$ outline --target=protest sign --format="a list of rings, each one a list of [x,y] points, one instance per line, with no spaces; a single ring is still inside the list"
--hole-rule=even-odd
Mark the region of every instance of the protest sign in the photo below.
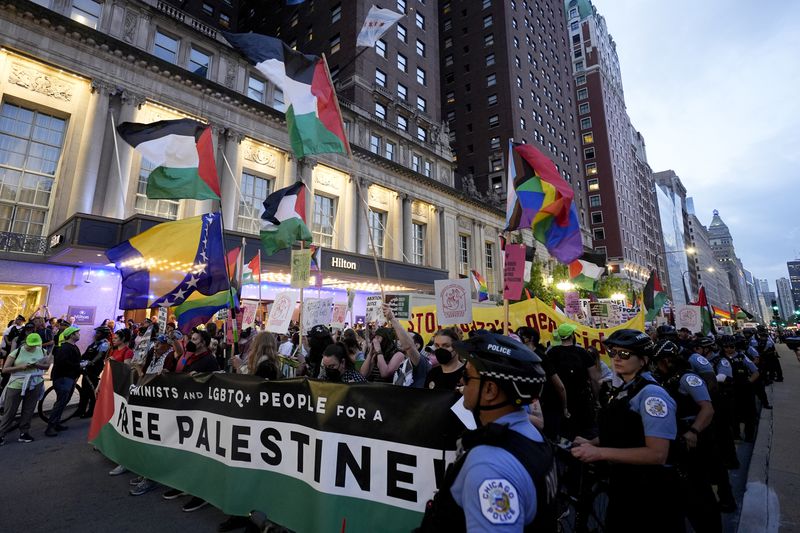
[[[464,324],[469,324],[472,320],[472,311],[471,282],[468,278],[460,279],[434,280],[435,287],[436,311],[438,322],[443,325]]]
[[[273,303],[270,309],[270,313],[266,327],[267,331],[283,334],[287,333],[294,312],[296,301],[296,293],[293,291],[285,291],[277,294]]]
[[[240,311],[242,315],[242,328],[243,330],[254,326],[259,302],[256,300],[240,300]]]
[[[581,308],[579,296],[578,292],[574,291],[570,291],[565,293],[565,312],[568,316],[573,317],[581,315]]]
[[[377,324],[381,325],[386,321],[382,309],[382,305],[383,301],[381,295],[371,295],[366,297],[366,323],[374,322]]]
[[[166,333],[166,328],[168,317],[168,307],[158,307],[158,314],[157,318],[158,322],[159,330],[160,333]]]
[[[292,250],[291,255],[291,286],[295,288],[301,288],[308,287],[310,283],[311,250],[304,249],[302,250]]]
[[[677,329],[684,328],[688,328],[690,332],[697,332],[702,330],[702,309],[700,306],[690,305],[676,305],[675,326]]]
[[[507,244],[505,249],[504,286],[503,298],[510,300],[519,300],[521,296],[522,290],[524,284],[525,250],[525,244]]]
[[[427,500],[432,497],[447,463],[455,457],[456,440],[463,426],[449,408],[459,399],[455,392],[432,390],[422,394],[410,388],[349,385],[299,379],[268,381],[252,376],[218,373],[197,377],[173,373],[149,376],[135,384],[130,367],[112,360],[105,368],[88,440],[111,460],[145,477],[203,499],[229,515],[246,516],[253,508],[262,511],[274,522],[294,531],[340,531],[344,520],[348,531],[408,532],[420,524]]]
[[[386,294],[384,300],[390,307],[396,318],[401,319],[408,319],[410,316],[410,295]]]
[[[305,332],[309,330],[314,326],[320,324],[328,326],[331,321],[333,298],[305,298],[303,304],[303,324]]]
[[[331,321],[331,327],[340,329],[344,327],[344,323],[346,322],[347,308],[347,303],[337,303],[333,305],[333,309]]]

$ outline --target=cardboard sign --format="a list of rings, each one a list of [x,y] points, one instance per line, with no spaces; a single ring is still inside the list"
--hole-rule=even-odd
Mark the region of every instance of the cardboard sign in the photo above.
[[[574,291],[569,292],[565,293],[565,312],[567,315],[572,317],[577,316],[581,313],[581,308],[579,296],[578,292]]]
[[[515,300],[520,299],[524,283],[525,253],[526,248],[524,244],[507,244],[505,251],[504,284],[504,288],[503,295],[504,299]]]
[[[303,304],[303,324],[306,331],[319,324],[326,325],[330,324],[332,311],[333,298],[305,298]]]
[[[461,279],[435,280],[436,315],[439,323],[443,325],[466,324],[472,321],[472,311],[471,284],[468,278]],[[524,260],[524,248],[523,250],[523,262]]]
[[[310,284],[310,276],[311,250],[304,249],[302,250],[292,250],[291,255],[291,287],[298,288],[308,287]]]
[[[242,328],[246,329],[255,325],[255,321],[259,302],[256,300],[241,300],[240,305],[240,311],[242,315]]]
[[[344,324],[346,320],[346,316],[348,311],[346,303],[336,303],[333,307],[332,317],[330,323],[332,328],[337,328],[339,329],[344,328]]]
[[[283,334],[287,333],[295,308],[296,300],[297,296],[295,291],[285,291],[277,294],[271,307],[268,321],[266,327],[267,331]]]
[[[690,332],[697,332],[702,330],[702,309],[700,306],[690,305],[676,305],[675,324],[676,329],[688,328]]]
[[[386,321],[382,309],[382,305],[383,301],[381,295],[372,295],[366,297],[366,316],[365,318],[367,323],[374,322],[377,324],[381,325]]]
[[[593,318],[609,318],[610,314],[609,304],[601,302],[590,302],[590,313]]]
[[[386,294],[384,302],[389,305],[397,319],[408,319],[410,316],[410,302],[411,298],[410,295]]]

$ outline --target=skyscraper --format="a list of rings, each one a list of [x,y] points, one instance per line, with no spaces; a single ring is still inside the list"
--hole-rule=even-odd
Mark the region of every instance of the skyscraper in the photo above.
[[[795,310],[796,309],[800,308],[800,260],[796,260],[787,262],[787,268],[788,270],[792,296]]]
[[[709,241],[709,237],[707,229],[699,220],[694,213],[692,198],[687,198],[688,224],[689,245],[695,252],[689,256],[690,268],[691,272],[687,277],[693,277],[690,292],[691,299],[696,296],[697,287],[701,285],[705,288],[707,297],[711,304],[722,309],[730,309],[733,300],[727,272],[721,267],[715,257]]]
[[[709,240],[713,253],[721,268],[727,272],[734,298],[733,304],[744,308],[751,313],[761,314],[758,302],[752,298],[746,277],[745,270],[740,259],[736,255],[732,236],[729,229],[720,216],[718,210],[714,210],[712,220],[708,228]],[[752,284],[752,276],[749,284]],[[797,280],[800,284],[800,276]]]
[[[583,174],[586,183],[588,216],[595,249],[606,254],[612,270],[639,286],[644,284],[652,267],[658,266],[663,255],[652,173],[647,165],[643,138],[632,126],[626,111],[621,72],[615,43],[609,32],[605,20],[588,0],[570,0],[568,4],[568,14],[571,67],[574,78]]]
[[[792,296],[791,284],[789,278],[780,278],[776,280],[777,296],[782,320],[789,320],[793,315],[796,308]]]

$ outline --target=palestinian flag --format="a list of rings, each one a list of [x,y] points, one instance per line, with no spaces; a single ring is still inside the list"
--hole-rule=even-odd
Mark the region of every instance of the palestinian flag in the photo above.
[[[226,39],[272,83],[283,92],[287,108],[285,112],[292,149],[298,158],[313,154],[326,153],[350,153],[350,147],[345,134],[338,102],[324,58],[303,54],[293,49],[279,39],[254,33],[239,34],[222,32]]]
[[[584,253],[582,257],[569,264],[569,269],[570,281],[578,287],[588,291],[594,291],[597,282],[605,272],[605,254],[598,254]]]
[[[272,255],[280,250],[289,248],[297,241],[311,242],[312,236],[305,222],[305,200],[306,188],[303,182],[299,181],[292,185],[270,194],[264,202],[265,211],[261,217],[264,221],[261,232],[262,247],[266,255]]]
[[[244,265],[242,276],[242,285],[246,284],[259,283],[260,281],[261,269],[260,250],[247,265]]]
[[[649,278],[643,290],[643,301],[646,312],[645,321],[652,321],[664,305],[667,299],[667,295],[662,286],[655,270],[652,270]]]
[[[119,125],[117,131],[124,141],[133,147],[157,167],[150,172],[147,181],[146,194],[149,199],[194,199],[199,200],[220,199],[220,187],[214,159],[214,151],[210,126],[188,119],[158,121],[147,124],[125,122]]]
[[[215,313],[220,310],[231,307],[233,301],[236,308],[235,288],[229,291],[225,290],[209,296],[204,296],[198,292],[192,293],[182,304],[175,308],[175,312],[178,322],[178,327],[183,333],[188,335],[194,327],[209,322]]]
[[[698,300],[691,305],[700,306],[702,318],[702,332],[705,336],[710,332],[716,335],[717,333],[713,318],[714,314],[711,307],[708,302],[704,288],[701,284],[698,294]]]

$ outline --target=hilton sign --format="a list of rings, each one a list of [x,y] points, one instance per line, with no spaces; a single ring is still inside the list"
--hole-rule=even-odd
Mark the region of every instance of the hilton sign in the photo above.
[[[331,256],[331,267],[356,271],[358,268],[357,263],[354,261],[347,260],[341,257]]]

